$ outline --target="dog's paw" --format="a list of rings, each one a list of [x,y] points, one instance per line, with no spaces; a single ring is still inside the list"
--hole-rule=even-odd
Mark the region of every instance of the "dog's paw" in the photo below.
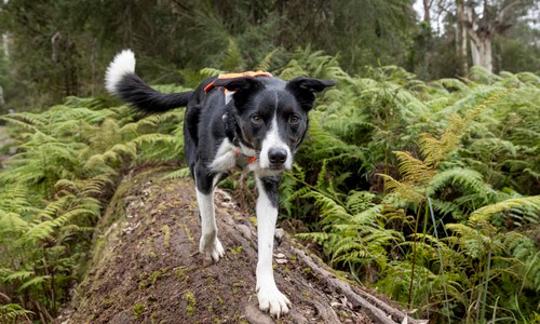
[[[288,313],[291,306],[291,302],[289,300],[284,294],[280,292],[278,288],[274,286],[275,287],[262,287],[258,289],[257,298],[258,296],[259,306],[260,310],[265,311],[269,311],[270,314],[278,318],[282,315]]]
[[[206,239],[203,237],[201,237],[199,248],[200,253],[204,256],[208,258],[212,258],[215,262],[219,261],[220,258],[223,257],[225,252],[223,247],[221,243],[217,237],[214,238],[210,240]]]

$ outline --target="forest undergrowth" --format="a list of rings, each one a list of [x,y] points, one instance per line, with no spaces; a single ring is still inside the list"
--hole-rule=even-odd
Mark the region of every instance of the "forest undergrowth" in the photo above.
[[[316,243],[322,256],[335,269],[348,272],[353,279],[409,308],[415,317],[432,319],[436,323],[534,322],[540,319],[540,77],[532,73],[502,73],[495,75],[474,66],[466,78],[424,82],[402,69],[392,66],[366,69],[360,76],[349,75],[340,68],[337,58],[308,50],[297,52],[285,66],[273,66],[271,53],[257,68],[268,70],[285,79],[303,75],[337,80],[338,85],[320,97],[311,117],[309,134],[298,155],[293,170],[286,174],[282,182],[281,223],[303,240]],[[0,168],[0,322],[33,321],[50,322],[69,297],[68,290],[82,278],[90,258],[93,230],[121,178],[132,169],[142,165],[167,163],[179,167],[170,177],[187,176],[186,169],[182,165],[182,108],[160,115],[142,116],[108,98],[69,98],[63,103],[40,113],[15,113],[2,116],[16,151]],[[237,175],[223,185],[232,190],[246,186]],[[216,74],[219,70],[208,68],[188,76],[193,79]],[[179,86],[159,86],[164,91],[179,91]],[[253,180],[247,178],[247,187],[253,187]],[[0,153],[9,152],[5,146]]]

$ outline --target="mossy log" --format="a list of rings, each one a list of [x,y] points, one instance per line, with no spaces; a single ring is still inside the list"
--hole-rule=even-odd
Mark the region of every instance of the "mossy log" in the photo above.
[[[163,173],[149,172],[124,180],[104,215],[95,238],[94,257],[81,284],[73,290],[73,300],[57,319],[58,323],[291,323],[411,323],[416,322],[401,310],[390,305],[336,274],[282,231],[277,239],[274,258],[276,282],[281,290],[291,300],[293,307],[289,314],[279,319],[274,319],[259,310],[255,290],[255,271],[257,258],[255,220],[253,212],[243,210],[223,191],[216,191],[216,212],[220,239],[226,249],[226,256],[217,263],[206,261],[198,252],[199,220],[192,182],[186,179],[164,180]]]

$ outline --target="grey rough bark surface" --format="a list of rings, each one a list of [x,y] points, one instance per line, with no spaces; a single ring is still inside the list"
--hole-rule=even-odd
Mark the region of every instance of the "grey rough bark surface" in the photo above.
[[[163,174],[152,171],[133,176],[121,185],[104,216],[95,239],[94,258],[83,282],[73,290],[73,301],[57,319],[58,323],[313,323],[389,323],[416,322],[401,310],[374,296],[333,272],[318,259],[283,232],[277,240],[274,256],[276,282],[281,291],[287,295],[293,304],[292,312],[279,319],[273,319],[259,310],[255,291],[256,245],[256,233],[253,213],[244,211],[223,191],[216,191],[216,215],[220,239],[226,250],[226,256],[217,263],[206,260],[198,253],[199,221],[193,186],[189,180],[163,180]]]

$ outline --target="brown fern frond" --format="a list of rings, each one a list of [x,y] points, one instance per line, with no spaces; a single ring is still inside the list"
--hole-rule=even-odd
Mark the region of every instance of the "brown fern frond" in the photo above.
[[[376,174],[384,179],[385,189],[391,192],[394,192],[407,201],[418,204],[425,200],[425,196],[418,187],[410,183],[397,181],[392,177],[388,175],[382,174]]]
[[[399,161],[399,170],[403,177],[403,182],[406,182],[418,185],[425,184],[435,175],[435,171],[423,161],[413,157],[410,153],[402,151],[394,151],[394,153],[397,157]]]

